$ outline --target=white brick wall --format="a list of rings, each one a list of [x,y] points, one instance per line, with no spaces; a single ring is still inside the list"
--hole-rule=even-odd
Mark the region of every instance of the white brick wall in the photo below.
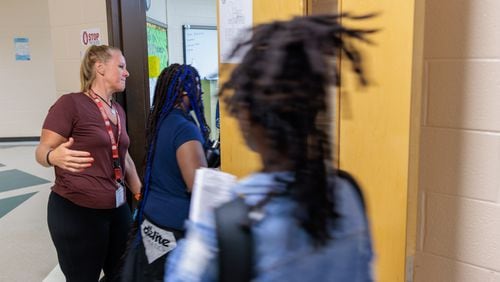
[[[82,53],[85,49],[81,42],[80,34],[83,29],[99,28],[101,35],[101,44],[108,44],[106,5],[106,0],[48,0],[49,4],[51,30],[55,69],[55,76],[57,97],[66,93],[79,91],[80,87],[79,72]]]
[[[424,55],[425,72],[424,77],[424,95],[420,161],[420,213],[415,279],[421,282],[484,282],[500,282],[500,66],[500,34],[499,29],[500,1],[449,0],[431,1],[426,1]]]
[[[42,122],[51,100],[55,97],[54,68],[51,46],[49,15],[47,1],[33,0],[20,1],[12,0],[1,0],[0,5],[0,119],[0,137],[20,137],[39,136]],[[29,39],[31,61],[15,61],[14,37],[25,37]]]
[[[416,281],[435,282],[461,282],[484,281],[486,282],[491,281],[491,271],[468,264],[459,262],[439,256],[426,253],[420,253],[419,257],[421,261],[416,270]]]
[[[69,92],[78,91],[80,87],[79,76],[80,59],[83,48],[80,42],[80,30],[90,28],[100,28],[102,38],[101,43],[108,44],[107,33],[106,0],[29,0],[25,1],[7,0],[2,0],[0,6],[0,83],[2,87],[0,91],[0,137],[14,137],[39,136],[42,124],[49,108],[60,95]],[[28,37],[31,54],[31,61],[15,61],[14,37]]]

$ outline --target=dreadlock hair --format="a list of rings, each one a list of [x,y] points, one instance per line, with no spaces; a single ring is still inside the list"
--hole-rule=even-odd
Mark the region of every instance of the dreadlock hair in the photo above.
[[[193,66],[184,64],[173,64],[161,71],[156,85],[151,112],[149,116],[147,131],[148,140],[155,137],[158,123],[162,118],[170,113],[172,109],[180,103],[182,94],[186,92],[193,110],[197,119],[199,128],[205,140],[207,139],[210,133],[210,129],[205,120],[203,103],[201,99],[202,95],[201,80],[197,70]]]
[[[329,86],[340,86],[339,66],[334,59],[343,53],[351,63],[354,71],[363,85],[367,84],[363,71],[360,52],[348,40],[370,42],[364,36],[376,30],[349,29],[341,25],[340,20],[346,18],[355,20],[369,18],[375,15],[368,15],[357,17],[346,14],[338,15],[323,15],[296,17],[288,21],[276,21],[254,27],[252,38],[237,45],[230,56],[246,51],[241,63],[233,71],[228,81],[222,85],[218,95],[224,96],[230,113],[234,116],[244,108],[248,109],[250,122],[263,128],[266,141],[274,152],[282,156],[287,156],[295,176],[293,180],[287,183],[288,190],[298,205],[295,216],[302,226],[310,235],[317,246],[325,244],[329,239],[329,225],[335,219],[333,198],[328,188],[328,176],[332,157],[327,133],[317,125],[318,114],[326,112],[328,107]]]
[[[149,183],[156,144],[157,136],[161,124],[171,111],[182,103],[182,96],[187,95],[189,99],[191,107],[195,114],[197,120],[197,124],[202,134],[204,141],[204,147],[209,137],[210,130],[205,118],[202,97],[201,81],[198,72],[194,67],[184,64],[173,64],[162,70],[158,78],[153,99],[153,103],[148,120],[148,124],[146,129],[148,146],[148,151],[146,157],[144,175],[143,200],[147,198]],[[141,222],[143,201],[139,208],[138,222]]]

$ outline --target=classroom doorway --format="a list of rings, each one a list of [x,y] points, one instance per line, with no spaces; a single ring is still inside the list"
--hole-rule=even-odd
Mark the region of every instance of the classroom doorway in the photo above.
[[[128,132],[131,139],[130,153],[138,168],[142,167],[147,147],[145,130],[157,76],[162,69],[172,63],[191,63],[197,68],[202,68],[200,63],[204,64],[214,55],[217,63],[217,52],[213,55],[207,55],[201,52],[206,50],[206,40],[216,38],[216,32],[209,38],[204,37],[217,26],[216,0],[199,1],[193,0],[106,0],[108,20],[109,44],[121,48],[127,60],[127,67],[130,73],[125,92],[116,99],[126,108]],[[218,122],[217,92],[218,84],[218,62],[216,68],[202,77],[206,118],[212,130],[211,138],[215,140],[219,137]],[[198,59],[189,61],[190,56]],[[200,61],[204,56],[206,57],[204,61]]]

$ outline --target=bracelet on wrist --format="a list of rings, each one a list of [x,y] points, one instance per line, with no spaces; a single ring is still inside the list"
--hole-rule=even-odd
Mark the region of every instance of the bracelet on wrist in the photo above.
[[[46,162],[49,166],[53,166],[54,165],[50,162],[49,158],[50,154],[53,150],[54,149],[49,149],[46,155]]]

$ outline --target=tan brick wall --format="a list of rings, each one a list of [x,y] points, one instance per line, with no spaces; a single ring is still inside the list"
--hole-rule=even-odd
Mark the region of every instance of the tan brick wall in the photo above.
[[[80,34],[82,30],[86,29],[99,28],[102,37],[101,44],[108,44],[106,6],[106,0],[49,0],[50,20],[51,27],[52,45],[54,57],[56,89],[58,97],[63,94],[70,92],[79,91],[80,87],[79,76],[79,69],[82,54],[85,50],[81,42]]]
[[[424,55],[424,96],[420,159],[420,220],[415,279],[422,282],[442,281],[465,282],[500,281],[500,79],[500,36],[498,20],[500,9],[500,1],[447,0],[433,1],[426,1]]]
[[[33,0],[20,1],[12,0],[2,0],[0,6],[0,132],[0,137],[16,137],[39,136],[41,124],[49,106],[50,102],[54,100],[55,94],[53,54],[51,49],[49,15],[47,1]],[[29,39],[30,61],[16,61],[15,56],[14,37],[24,37]]]

